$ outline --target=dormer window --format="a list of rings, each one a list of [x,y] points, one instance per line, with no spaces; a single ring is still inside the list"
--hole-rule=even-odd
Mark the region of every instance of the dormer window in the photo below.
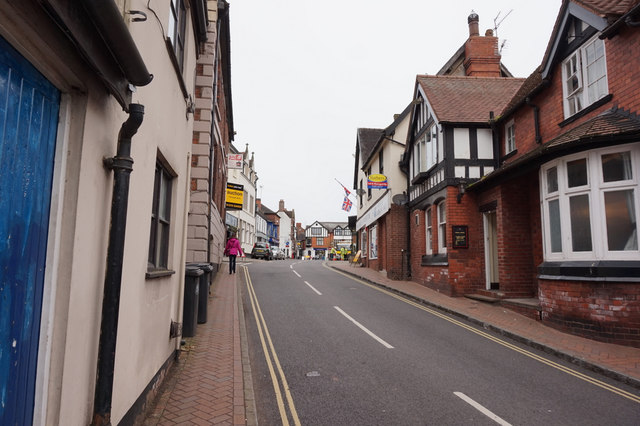
[[[595,37],[577,50],[564,61],[562,66],[563,78],[564,110],[566,119],[607,95],[608,91],[604,45],[604,41]]]

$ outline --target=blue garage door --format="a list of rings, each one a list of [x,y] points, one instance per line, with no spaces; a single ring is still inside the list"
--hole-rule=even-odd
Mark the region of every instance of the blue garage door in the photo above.
[[[0,425],[27,425],[32,423],[39,334],[42,300],[55,143],[59,105],[59,92],[2,38],[0,38]]]

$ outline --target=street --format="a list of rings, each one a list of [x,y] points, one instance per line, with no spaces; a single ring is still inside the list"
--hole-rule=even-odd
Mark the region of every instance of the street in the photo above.
[[[259,424],[347,425],[448,424],[556,425],[637,424],[640,417],[640,397],[637,390],[560,360],[443,313],[332,270],[321,261],[286,261],[255,261],[237,270],[241,285]]]

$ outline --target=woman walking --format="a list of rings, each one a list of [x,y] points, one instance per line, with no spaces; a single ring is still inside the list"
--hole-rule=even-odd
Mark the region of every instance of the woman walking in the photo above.
[[[229,273],[231,274],[236,272],[236,258],[238,255],[242,255],[242,251],[241,246],[239,242],[235,236],[235,234],[232,234],[226,245],[224,253],[226,255],[229,257]]]

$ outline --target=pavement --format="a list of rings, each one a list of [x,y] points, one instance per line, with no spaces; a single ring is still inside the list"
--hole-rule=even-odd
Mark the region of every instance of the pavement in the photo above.
[[[208,305],[209,317],[207,323],[198,325],[195,337],[186,338],[178,360],[164,381],[153,404],[148,411],[144,425],[257,425],[257,421],[240,291],[240,262],[237,274],[228,274],[226,263],[217,274],[211,288]],[[338,261],[325,263],[338,271],[404,296],[441,311],[461,318],[527,345],[634,387],[640,390],[640,349],[594,341],[565,333],[498,305],[461,297],[450,297],[411,281],[399,281],[388,279],[384,273]]]

